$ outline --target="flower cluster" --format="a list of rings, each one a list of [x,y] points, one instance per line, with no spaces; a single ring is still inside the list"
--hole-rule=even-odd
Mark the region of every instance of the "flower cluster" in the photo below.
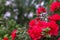
[[[60,16],[57,12],[56,14],[49,16],[48,19],[52,21],[56,21],[60,20]]]
[[[56,1],[57,2],[53,2],[50,6],[50,11],[52,12],[56,11],[60,9],[60,2]]]
[[[54,2],[50,5],[50,11],[55,13],[52,13],[54,14],[50,16],[47,18],[51,21],[55,21],[56,22],[60,20],[60,2],[58,1]]]
[[[46,9],[43,7],[39,7],[36,11],[38,16],[41,12],[42,13],[46,12]]]
[[[53,15],[49,16],[48,17],[49,22],[48,20],[48,22],[40,20],[40,18],[38,18],[34,19],[29,22],[29,26],[28,33],[32,40],[40,40],[41,38],[54,36],[58,36],[59,29],[59,25],[55,22],[59,20],[60,20],[60,14],[56,13],[53,12],[57,11],[56,12],[60,9],[60,2],[56,1],[57,2],[53,2],[50,6],[50,11],[54,13]],[[46,11],[44,7],[39,7],[36,12],[37,12],[38,15],[43,12],[47,12]],[[59,39],[58,38],[58,40],[59,40]]]
[[[60,26],[60,22],[59,24],[60,20],[60,2],[58,1],[54,2],[53,2],[50,7],[50,11],[53,12],[53,15],[49,16],[48,19],[50,21],[55,21],[53,22],[57,23],[58,26]],[[59,29],[58,33],[60,31]],[[60,40],[60,38],[57,39]]]
[[[57,36],[58,34],[58,29],[59,29],[57,24],[53,21],[47,22],[38,20],[38,22],[35,18],[34,20],[35,20],[33,23],[33,19],[31,22],[30,20],[28,32],[30,36],[32,39],[33,40],[37,40],[41,38],[42,37],[53,36]],[[34,24],[34,22],[35,22],[35,23]],[[31,25],[31,23],[32,23],[32,24]],[[53,24],[52,25],[52,23],[53,23]]]

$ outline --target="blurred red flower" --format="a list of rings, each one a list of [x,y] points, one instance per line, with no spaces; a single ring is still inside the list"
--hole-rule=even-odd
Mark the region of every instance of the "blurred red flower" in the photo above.
[[[38,16],[41,12],[42,13],[46,12],[46,9],[43,7],[39,7],[36,11]]]
[[[56,1],[57,2],[53,2],[50,6],[50,10],[51,12],[58,11],[57,9],[60,9],[60,2]]]
[[[29,28],[28,31],[29,36],[33,39],[31,40],[37,40],[41,38],[41,34],[42,30],[39,26],[38,28],[36,24],[34,27],[35,28]]]
[[[5,36],[3,40],[8,40],[7,36],[6,38]]]
[[[29,22],[29,27],[31,27],[37,24],[40,20],[40,18],[36,18],[32,20]]]
[[[60,20],[60,15],[56,13],[56,14],[49,16],[48,19],[52,21],[56,21]]]
[[[13,30],[11,34],[12,38],[12,40],[14,40],[16,36],[16,31],[18,30],[15,30],[17,29]]]
[[[46,23],[42,21],[34,19],[33,23],[31,20],[29,24],[30,26],[32,22],[33,25],[34,23],[34,25],[30,27],[29,25],[28,33],[32,39],[32,40],[36,40],[40,39],[42,35],[41,36],[42,30],[42,25],[43,27]]]
[[[57,22],[51,21],[47,23],[48,28],[50,28],[50,29],[49,33],[48,31],[49,35],[53,36],[57,36],[58,34],[59,27],[58,26],[56,23]]]
[[[38,21],[37,24],[36,24],[33,26],[29,27],[28,32],[28,33],[33,40],[37,40],[42,38],[40,37],[44,37],[49,34],[51,36],[57,36],[58,34],[58,29],[59,29],[57,24],[53,21],[48,22],[42,21]],[[43,36],[42,34],[43,31]]]

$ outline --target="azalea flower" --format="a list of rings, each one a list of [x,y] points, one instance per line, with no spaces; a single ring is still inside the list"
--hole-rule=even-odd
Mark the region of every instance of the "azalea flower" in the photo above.
[[[49,22],[50,21],[54,21],[59,25],[60,25],[59,21],[60,23],[60,16],[57,12],[56,14],[54,14],[48,17]]]
[[[29,22],[29,27],[32,27],[37,24],[40,20],[40,18],[36,18],[32,20]]]
[[[58,31],[59,29],[57,24],[53,21],[48,22],[42,21],[38,21],[36,25],[34,22],[33,26],[29,27],[28,32],[28,33],[32,39],[33,40],[37,40],[42,38],[40,37],[46,37],[46,35],[49,36],[57,36],[58,35]]]
[[[43,7],[38,7],[38,10],[37,8],[36,12],[38,16],[41,12],[42,13],[46,12],[46,9]]]
[[[58,11],[56,10],[60,9],[60,2],[56,1],[57,2],[53,2],[50,6],[50,11],[53,12]]]
[[[47,18],[51,21],[56,21],[60,20],[60,16],[57,12],[56,14],[50,16]]]

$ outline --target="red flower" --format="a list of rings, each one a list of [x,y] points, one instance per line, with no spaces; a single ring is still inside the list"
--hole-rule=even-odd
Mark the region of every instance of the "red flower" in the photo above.
[[[48,17],[49,20],[54,21],[60,20],[60,15],[59,14],[55,14],[53,15]]]
[[[12,38],[12,40],[14,40],[16,36],[16,31],[18,30],[15,30],[17,29],[13,30],[11,34]]]
[[[5,36],[3,40],[8,40],[7,36],[6,38]]]
[[[36,25],[35,24],[34,28],[29,28],[28,33],[32,39],[33,40],[37,40],[41,38],[41,35],[42,29]]]
[[[34,26],[29,27],[28,32],[28,33],[33,40],[37,40],[41,38],[42,37],[46,37],[46,35],[55,36],[59,35],[58,34],[58,29],[59,29],[57,24],[53,21],[47,22],[42,21],[38,21],[36,25],[35,23]]]
[[[48,22],[45,22],[41,21],[39,26],[41,26],[39,27],[43,30],[41,31],[45,33],[43,36],[45,36],[47,34],[48,35],[49,34],[51,36],[57,36],[58,34],[59,27],[58,26],[56,23],[57,22],[52,21]],[[46,33],[46,32],[47,32],[48,33]]]
[[[58,26],[56,23],[57,22],[51,21],[47,23],[47,25],[50,29],[49,33],[48,31],[49,35],[53,36],[57,36],[58,34],[59,27]]]
[[[31,22],[29,25],[31,25],[31,23],[34,24],[34,25],[30,27],[31,26],[29,26],[28,33],[32,39],[33,40],[37,40],[41,38],[42,36],[41,32],[42,34],[42,26],[46,26],[44,25],[47,23],[36,19],[34,21],[36,22]],[[45,27],[43,27],[43,28],[44,28]]]
[[[53,2],[50,6],[50,11],[53,12],[57,10],[58,9],[60,9],[60,2],[56,1],[57,2]]]
[[[60,38],[57,39],[60,40]]]
[[[37,14],[38,15],[43,12],[47,12],[46,11],[44,7],[40,7],[36,10]]]
[[[38,18],[34,19],[29,22],[29,27],[31,27],[37,24],[40,20],[41,19]]]
[[[40,33],[42,33],[42,29],[45,28],[46,28],[46,22],[42,21],[37,21],[36,19],[36,24],[35,22],[34,26],[29,27],[28,32],[28,33],[33,40],[37,40],[41,38],[43,35]]]

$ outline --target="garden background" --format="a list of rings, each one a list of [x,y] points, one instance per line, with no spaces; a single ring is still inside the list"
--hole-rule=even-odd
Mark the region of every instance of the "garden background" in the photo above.
[[[12,40],[12,39],[11,35],[12,31],[17,29],[17,33],[16,31],[17,35],[15,39],[16,40],[31,40],[31,39],[27,33],[29,21],[35,18],[36,18],[36,10],[38,7],[39,6],[44,6],[47,10],[49,13],[49,6],[53,1],[57,1],[55,0],[0,0],[0,40],[3,40],[4,37],[8,37],[10,39],[8,40]]]

